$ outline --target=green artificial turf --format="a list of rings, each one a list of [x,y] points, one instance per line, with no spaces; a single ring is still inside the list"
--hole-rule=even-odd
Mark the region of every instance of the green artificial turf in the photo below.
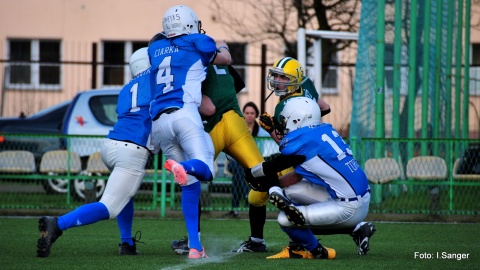
[[[137,248],[142,254],[138,256],[118,256],[119,234],[115,220],[103,221],[90,225],[66,230],[52,247],[49,258],[36,258],[36,243],[39,235],[38,228],[38,218],[15,218],[0,217],[0,269],[160,269],[206,269],[210,270],[241,269],[269,270],[288,269],[353,269],[357,270],[390,269],[478,269],[480,265],[480,224],[391,223],[375,222],[377,231],[371,240],[371,249],[367,256],[356,255],[356,246],[349,235],[333,235],[320,237],[323,244],[336,250],[337,256],[335,260],[317,260],[295,259],[268,260],[264,257],[278,253],[288,242],[288,237],[280,229],[276,221],[268,220],[264,231],[269,253],[228,253],[249,237],[249,220],[231,219],[203,219],[201,224],[202,232],[202,242],[210,259],[190,260],[183,256],[174,254],[170,246],[170,241],[181,238],[185,235],[184,221],[180,219],[134,219],[134,231],[141,230],[143,244],[137,244]],[[453,258],[442,259],[442,253],[451,257],[457,254],[468,258],[458,260]]]

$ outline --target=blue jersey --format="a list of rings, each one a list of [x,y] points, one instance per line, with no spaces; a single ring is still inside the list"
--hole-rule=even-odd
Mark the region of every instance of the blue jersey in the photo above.
[[[201,103],[201,83],[206,79],[206,68],[216,55],[216,45],[214,40],[208,36],[203,34],[190,34],[168,39],[158,40],[149,45],[148,51],[152,68],[152,74],[155,85],[152,95],[153,99],[150,111],[152,118],[156,116],[164,110],[173,107],[182,108],[185,103],[196,103],[198,108]]]
[[[119,119],[107,136],[107,138],[124,141],[128,141],[144,147],[147,147],[148,138],[150,134],[152,123],[149,112],[151,97],[151,83],[150,76],[151,70],[149,68],[134,78],[126,85],[122,89],[119,94],[117,107],[116,111]]]
[[[303,127],[288,133],[280,143],[280,151],[282,155],[302,155],[306,156],[306,161],[300,165],[295,167],[295,171],[306,179],[314,183],[321,185],[326,188],[333,198],[350,198],[359,195],[364,195],[369,187],[367,177],[362,169],[353,157],[352,152],[349,147],[331,125],[323,123],[319,125]]]

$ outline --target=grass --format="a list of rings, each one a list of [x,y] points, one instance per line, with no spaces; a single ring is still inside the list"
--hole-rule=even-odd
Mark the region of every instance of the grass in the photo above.
[[[119,242],[117,225],[114,220],[104,221],[87,226],[66,230],[53,246],[50,257],[46,258],[35,257],[37,239],[39,234],[37,226],[38,218],[10,218],[2,217],[0,221],[0,251],[0,269],[189,269],[253,269],[257,270],[268,269],[354,269],[358,270],[387,269],[478,269],[480,262],[480,224],[391,223],[374,222],[378,229],[371,242],[371,250],[367,256],[356,256],[356,247],[350,236],[342,235],[321,236],[321,242],[326,246],[336,248],[337,258],[329,261],[292,259],[280,260],[265,260],[266,256],[279,252],[288,241],[288,237],[281,231],[276,221],[268,220],[265,227],[265,236],[269,249],[269,253],[257,254],[236,254],[227,252],[236,247],[249,236],[249,220],[229,219],[202,219],[202,240],[210,259],[190,261],[183,256],[174,254],[169,245],[170,241],[185,236],[184,221],[180,219],[134,219],[134,230],[141,230],[143,235],[141,239],[145,244],[138,244],[138,249],[143,253],[139,256],[119,256],[117,246]],[[468,260],[436,259],[436,253],[446,252],[450,254],[468,254]],[[415,252],[432,254],[432,259],[415,258]]]

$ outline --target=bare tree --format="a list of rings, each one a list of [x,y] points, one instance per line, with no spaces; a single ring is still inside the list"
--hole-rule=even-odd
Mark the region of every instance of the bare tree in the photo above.
[[[212,0],[212,8],[215,14],[213,20],[223,25],[231,32],[241,36],[247,43],[255,43],[270,40],[275,43],[275,47],[269,49],[288,56],[297,57],[297,37],[296,33],[298,28],[339,31],[358,32],[360,17],[360,0],[254,0]],[[322,43],[322,58],[325,65],[329,62],[333,54],[349,45],[351,41],[324,39]],[[244,10],[249,14],[240,14],[239,10]]]

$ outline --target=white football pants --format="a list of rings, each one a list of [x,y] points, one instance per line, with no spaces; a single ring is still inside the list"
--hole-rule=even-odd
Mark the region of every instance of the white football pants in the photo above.
[[[145,172],[145,168],[149,155],[148,150],[133,143],[113,140],[107,138],[102,145],[101,150],[102,160],[111,172],[104,192],[100,201],[107,207],[111,219],[115,218],[122,210],[125,206],[136,193],[143,179]]]
[[[284,189],[284,193],[291,201],[295,203],[297,208],[303,213],[306,221],[304,227],[311,228],[328,230],[329,229],[352,228],[364,220],[368,212],[370,200],[370,193],[365,194],[363,197],[357,196],[358,200],[350,201],[342,201],[333,199],[324,187],[313,183],[305,179]],[[289,222],[283,210],[278,217],[279,224],[284,227],[296,227]]]
[[[184,107],[170,114],[162,114],[152,125],[152,131],[155,142],[159,143],[163,153],[167,159],[172,159],[178,162],[193,159],[201,160],[207,164],[213,176],[215,176],[214,161],[214,148],[213,143],[209,135],[204,130],[203,124],[197,106],[193,103],[186,103]],[[188,175],[188,180],[187,185],[192,184],[199,180],[192,176]]]

